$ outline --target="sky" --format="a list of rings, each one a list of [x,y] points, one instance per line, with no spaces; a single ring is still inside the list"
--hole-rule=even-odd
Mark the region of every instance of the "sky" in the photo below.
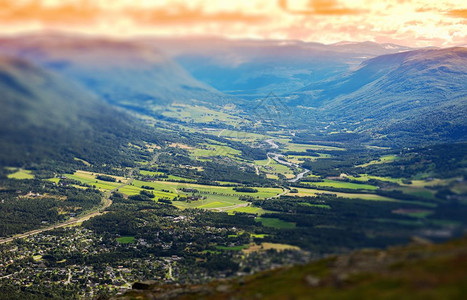
[[[14,34],[35,31],[62,31],[125,38],[135,36],[218,36],[228,38],[268,39],[313,41],[327,44],[343,41],[372,41],[382,43],[393,43],[415,47],[432,46],[444,47],[467,44],[467,1],[463,0],[260,0],[192,0],[188,1],[162,0],[153,1],[145,0],[0,0],[0,34]]]

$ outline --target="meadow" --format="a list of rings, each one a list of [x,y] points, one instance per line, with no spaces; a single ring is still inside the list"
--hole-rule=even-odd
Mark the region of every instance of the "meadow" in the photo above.
[[[7,175],[9,176],[6,176],[10,179],[19,179],[17,180],[26,179],[34,179],[34,174],[33,176],[32,171],[23,169],[21,168],[18,169],[14,168],[7,168],[8,170],[13,171],[15,172]]]
[[[366,184],[361,184],[342,181],[338,181],[334,180],[324,179],[324,181],[322,182],[304,182],[305,184],[313,186],[324,187],[340,188],[345,189],[366,190],[377,190],[378,188],[377,186]]]

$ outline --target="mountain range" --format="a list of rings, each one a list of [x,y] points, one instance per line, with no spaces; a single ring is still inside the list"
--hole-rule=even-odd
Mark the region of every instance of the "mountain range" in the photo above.
[[[380,55],[410,50],[410,48],[392,44],[379,44],[371,42],[355,43],[345,42],[328,45],[308,42],[271,40],[267,41],[247,40],[230,40],[210,38],[177,39],[171,38],[152,40],[142,40],[144,44],[162,51],[169,55],[188,71],[196,78],[208,84],[225,93],[248,99],[261,98],[271,92],[278,94],[288,93],[304,87],[308,84],[322,80],[344,73],[350,68],[357,66],[364,60]]]
[[[28,148],[23,141],[15,149],[13,141],[20,136],[26,136],[27,140],[46,141],[61,136],[81,143],[68,148],[73,149],[100,148],[83,146],[85,136],[95,136],[88,141],[111,140],[112,136],[124,137],[121,143],[138,135],[133,132],[146,130],[120,108],[155,116],[154,110],[175,103],[195,104],[201,107],[217,108],[228,103],[236,103],[240,115],[248,114],[261,98],[273,91],[293,113],[286,124],[292,128],[318,128],[332,122],[339,131],[363,135],[374,140],[383,138],[388,146],[414,145],[466,140],[467,91],[467,49],[462,47],[439,49],[412,49],[392,44],[360,43],[344,42],[328,45],[295,41],[234,41],[219,39],[140,39],[117,41],[103,38],[60,35],[33,35],[0,38],[0,52],[3,56],[0,66],[0,89],[2,93],[2,134],[6,153]],[[66,135],[66,128],[73,130],[74,134]]]
[[[432,138],[436,140],[448,140],[465,139],[466,135],[467,93],[466,87],[467,79],[467,48],[456,47],[444,49],[423,49],[379,56],[363,62],[358,68],[344,75],[308,86],[294,93],[290,97],[289,105],[318,109],[318,111],[327,115],[329,119],[335,119],[357,123],[367,129],[377,130],[384,134],[402,133],[411,138],[422,137]]]
[[[228,98],[213,88],[195,79],[186,71],[175,62],[158,51],[136,43],[97,38],[75,37],[56,35],[32,36],[0,40],[0,52],[29,60],[45,68],[56,72],[67,78],[76,82],[112,104],[142,111],[149,110],[155,105],[167,105],[177,101],[182,102],[203,102],[207,104],[218,102]]]

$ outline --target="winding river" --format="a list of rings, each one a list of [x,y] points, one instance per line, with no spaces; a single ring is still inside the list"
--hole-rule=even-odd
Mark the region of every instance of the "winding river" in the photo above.
[[[268,152],[267,155],[278,163],[285,165],[289,167],[294,167],[303,169],[302,173],[297,174],[295,178],[288,180],[288,181],[292,183],[296,182],[304,177],[304,175],[311,171],[310,170],[305,168],[300,167],[298,164],[295,164],[282,159],[285,156],[282,154],[272,152]],[[270,145],[272,149],[278,149],[279,147],[274,141],[273,139],[269,139],[264,141]]]

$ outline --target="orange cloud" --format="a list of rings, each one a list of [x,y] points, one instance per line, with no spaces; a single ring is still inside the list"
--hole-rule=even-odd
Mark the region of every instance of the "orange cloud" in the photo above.
[[[137,9],[128,9],[126,11],[133,20],[138,23],[155,24],[167,24],[174,23],[178,24],[215,22],[222,23],[226,22],[229,23],[233,22],[244,23],[254,23],[266,21],[267,17],[264,15],[246,14],[240,11],[228,12],[221,11],[213,13],[206,13],[201,7],[193,8],[189,8],[180,4],[178,5],[174,5],[169,8]]]
[[[347,8],[340,4],[335,0],[310,0],[307,5],[306,9],[299,10],[295,10],[289,9],[288,0],[279,0],[279,5],[283,10],[293,14],[310,15],[352,15],[359,14],[364,12],[364,10]]]
[[[454,9],[456,10],[451,10],[447,12],[447,15],[458,18],[467,18],[467,9]]]
[[[13,22],[15,23],[29,21],[38,21],[46,23],[79,23],[93,21],[97,19],[100,13],[98,9],[86,1],[74,5],[70,3],[53,6],[44,6],[40,0],[34,0],[27,2],[14,2],[7,0],[0,0],[0,5],[2,9],[0,13],[0,20],[3,22]]]
[[[443,46],[467,43],[467,9],[459,6],[458,0],[364,0],[278,0],[274,1],[252,0],[123,0],[0,0],[0,34],[8,34],[34,30],[54,30],[123,37],[138,35],[159,35],[170,36],[197,35],[214,35],[231,38],[288,39],[296,39],[326,43],[334,43],[342,40],[363,41],[367,40],[374,41],[378,39],[399,40],[405,44],[415,46]]]

